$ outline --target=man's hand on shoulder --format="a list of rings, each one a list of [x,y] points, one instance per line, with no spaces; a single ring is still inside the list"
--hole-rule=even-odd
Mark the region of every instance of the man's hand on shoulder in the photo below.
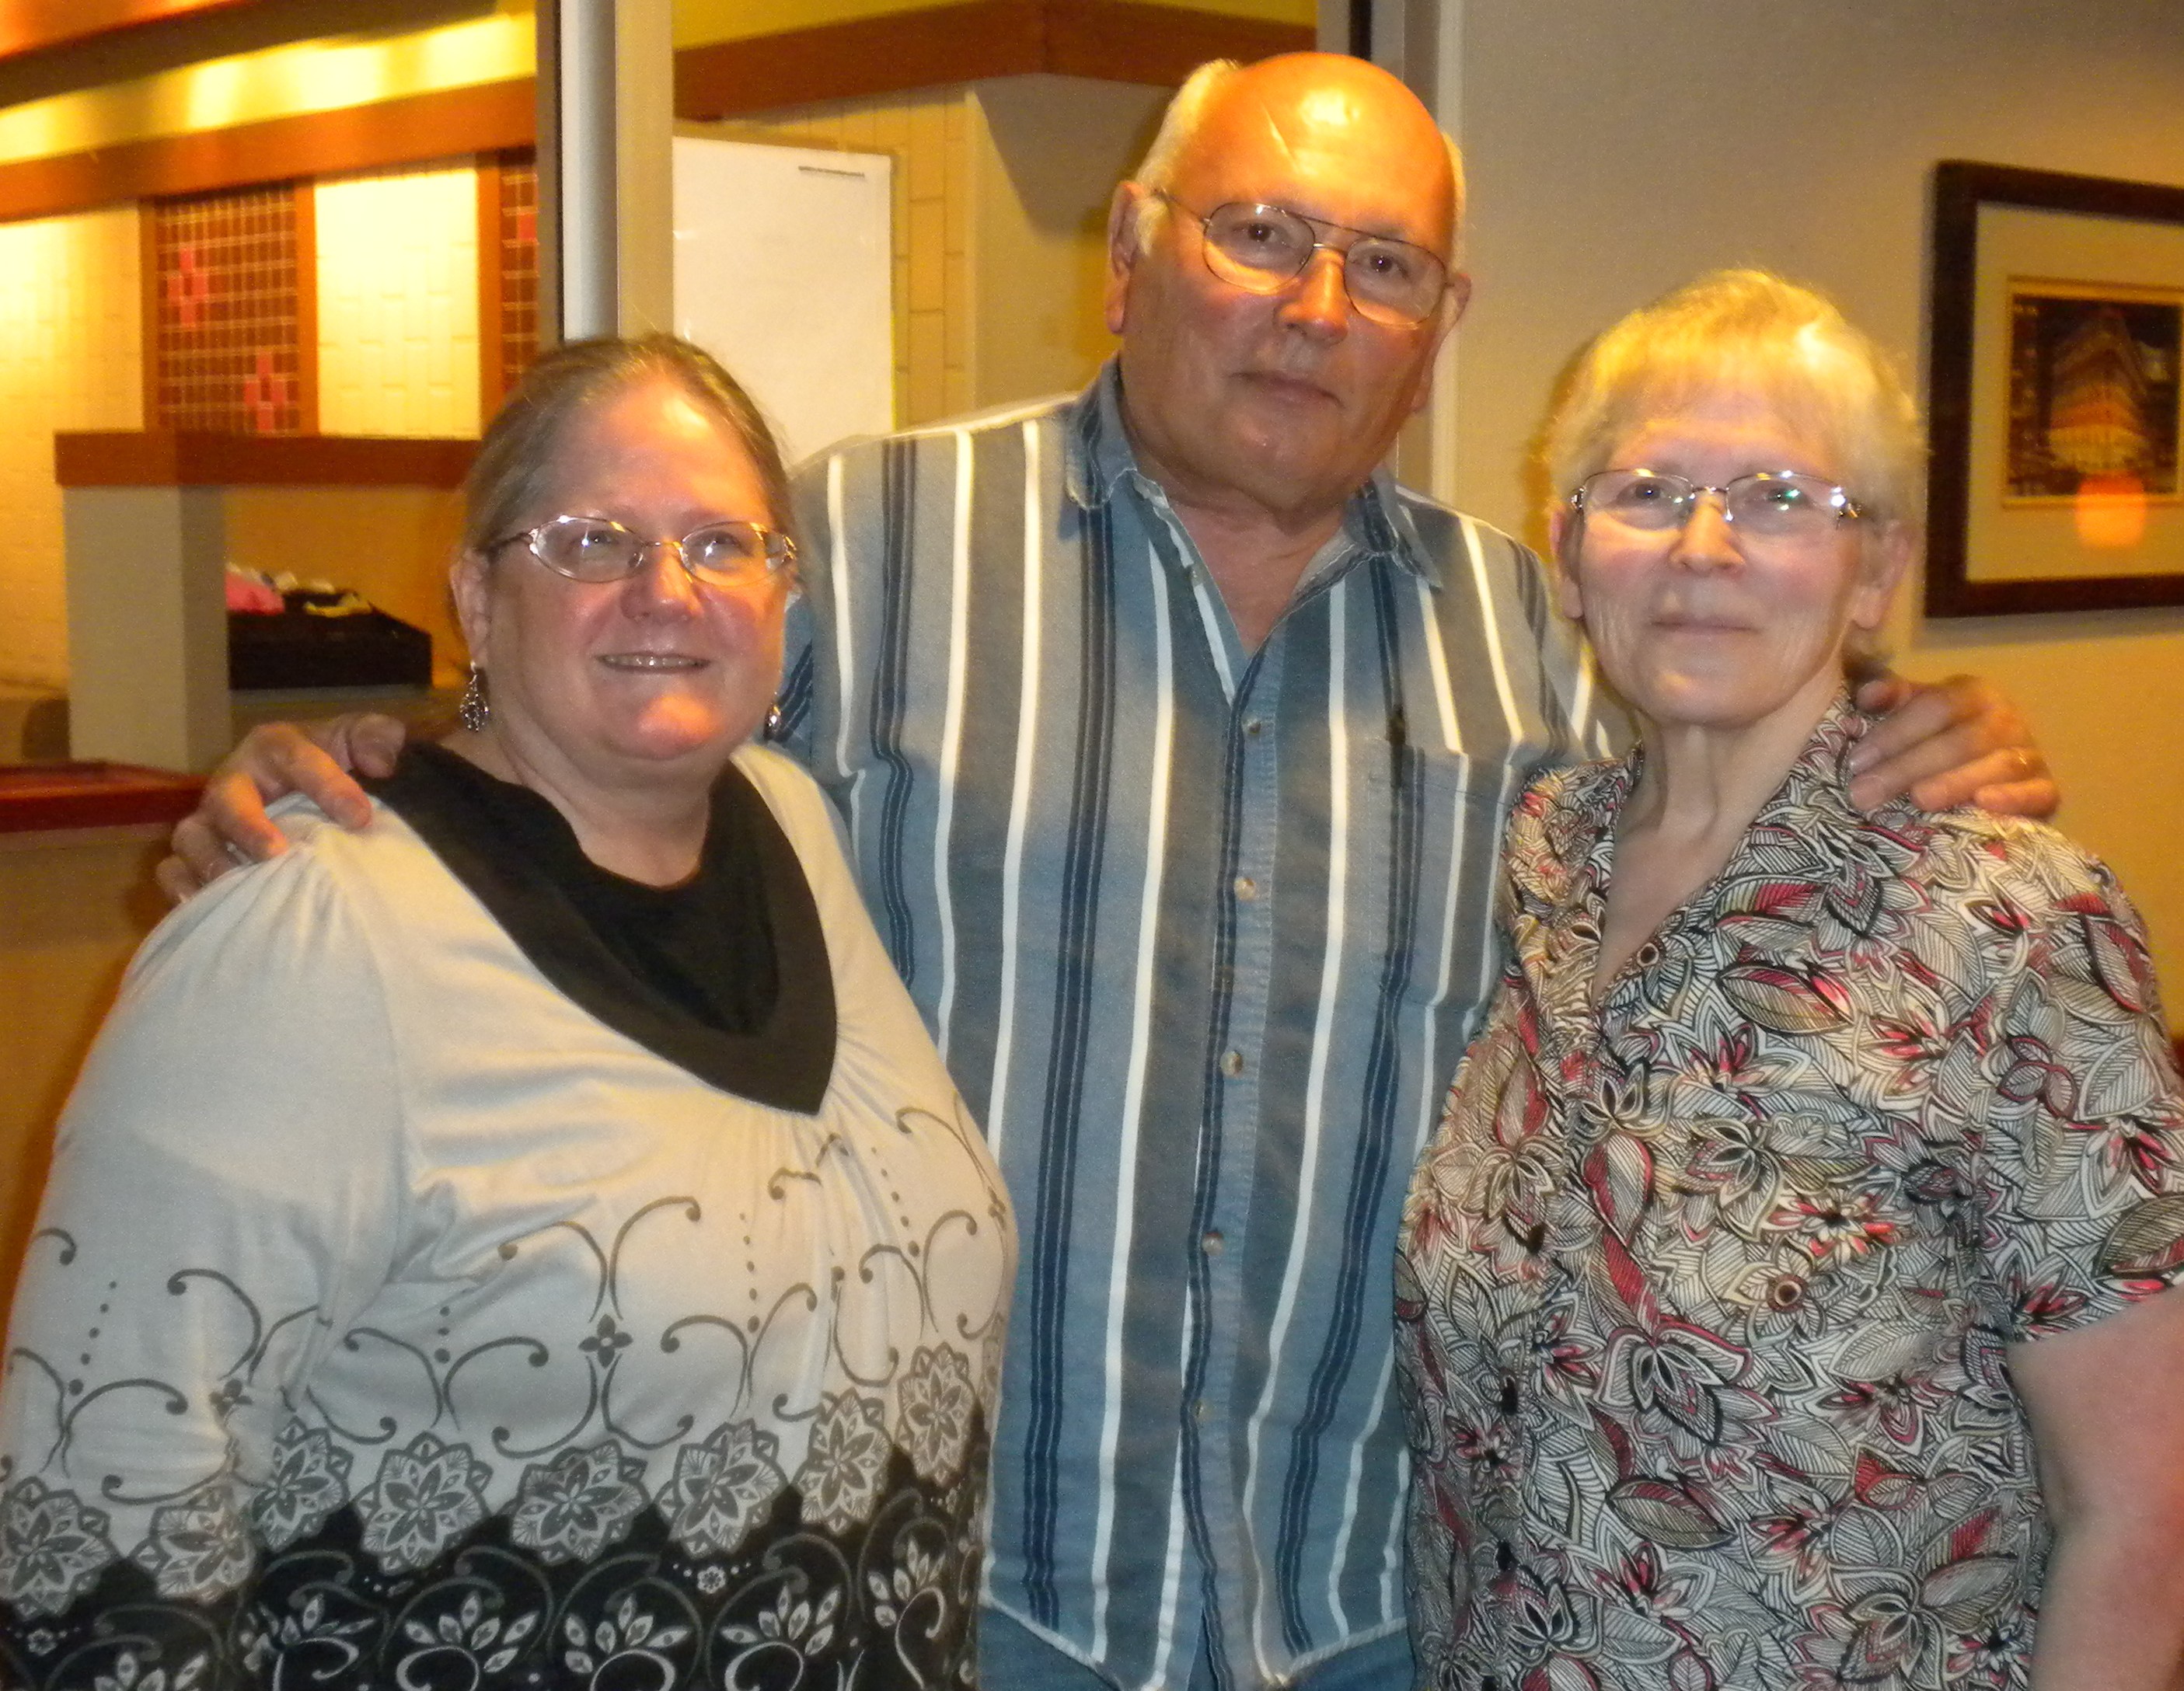
[[[287,838],[266,815],[268,803],[292,793],[303,793],[344,827],[362,828],[370,819],[370,800],[348,772],[376,776],[391,773],[407,734],[404,724],[387,716],[363,712],[303,727],[280,722],[254,728],[209,777],[198,809],[176,825],[170,838],[171,854],[154,871],[159,883],[170,899],[178,904],[231,868],[276,856],[287,848]]]
[[[1978,676],[1958,676],[1929,685],[1886,674],[1859,687],[1855,698],[1862,709],[1882,717],[1852,754],[1853,801],[1868,811],[1906,793],[1924,809],[1940,810],[1968,804],[1997,813],[2046,820],[2059,804],[2059,791],[2022,716],[1997,689]]]

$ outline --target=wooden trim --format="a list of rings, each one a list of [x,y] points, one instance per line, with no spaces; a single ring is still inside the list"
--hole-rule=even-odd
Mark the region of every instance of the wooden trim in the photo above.
[[[61,431],[54,436],[55,481],[63,487],[196,486],[410,486],[459,487],[477,448],[473,440],[314,436],[261,436],[201,431]]]
[[[1061,75],[1161,86],[1178,86],[1199,64],[1219,57],[1249,62],[1284,53],[1309,51],[1316,45],[1316,30],[1311,25],[1284,25],[1179,7],[1141,3],[1133,0],[1045,0],[1048,62],[1039,69]]]
[[[155,24],[259,3],[259,0],[15,0],[0,8],[0,58],[36,52]]]
[[[92,761],[0,769],[0,834],[171,824],[195,809],[204,782],[202,777],[115,763]]]
[[[0,221],[48,216],[123,201],[416,164],[482,151],[529,146],[535,122],[532,80],[526,77],[185,135],[155,138],[46,159],[0,164]]]
[[[298,380],[298,412],[299,433],[316,436],[320,426],[320,406],[317,260],[315,233],[315,181],[302,178],[292,184],[291,191],[292,228],[295,249],[297,366]]]
[[[1217,56],[1247,60],[1313,47],[1313,29],[1128,0],[969,0],[962,3],[861,19],[682,50],[676,57],[676,108],[678,120],[706,120],[820,101],[857,97],[995,77],[1044,73],[1159,86],[1176,86],[1199,64]]]
[[[704,120],[822,100],[857,97],[995,77],[1045,73],[1170,87],[1211,57],[1248,60],[1313,46],[1313,30],[1130,0],[967,0],[964,3],[686,49],[676,55],[677,117]],[[45,158],[0,163],[0,222],[58,215],[118,203],[398,166],[534,146],[538,122],[534,77],[521,78]],[[551,281],[542,271],[541,345],[552,340]],[[550,159],[541,158],[541,234],[551,218]],[[57,11],[92,0],[49,0]]]
[[[486,154],[476,159],[476,268],[480,414],[482,421],[495,414],[501,399],[501,345],[504,335],[504,306],[499,249],[503,204],[503,164],[499,154]]]
[[[142,428],[147,431],[155,430],[159,425],[159,293],[161,284],[157,246],[155,210],[149,203],[140,203],[137,208],[140,238],[140,286],[142,336],[140,360],[142,392]]]

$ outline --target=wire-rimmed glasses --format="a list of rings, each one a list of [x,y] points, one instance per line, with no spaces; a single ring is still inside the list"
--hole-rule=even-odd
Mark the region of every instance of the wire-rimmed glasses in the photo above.
[[[1768,539],[1814,539],[1833,531],[1839,523],[1864,516],[1864,508],[1841,487],[1817,477],[1788,470],[1750,472],[1719,487],[1699,484],[1675,474],[1639,468],[1602,471],[1586,478],[1569,497],[1570,506],[1588,516],[1606,517],[1626,527],[1646,531],[1680,530],[1687,523],[1702,495],[1719,496],[1725,520],[1741,533]]]
[[[1447,287],[1447,267],[1439,256],[1414,243],[1304,216],[1284,208],[1256,203],[1229,202],[1201,214],[1162,189],[1157,197],[1198,221],[1204,236],[1201,248],[1207,267],[1217,277],[1253,293],[1277,293],[1301,275],[1315,253],[1323,248],[1340,254],[1344,281],[1351,303],[1363,317],[1390,326],[1413,328],[1433,314]],[[1324,239],[1330,231],[1354,237],[1346,243]]]
[[[754,522],[734,520],[709,523],[678,539],[644,540],[617,521],[602,517],[563,515],[491,542],[490,552],[521,540],[541,565],[569,579],[593,584],[623,579],[638,571],[647,553],[661,547],[672,548],[683,569],[694,581],[721,587],[745,587],[777,576],[792,566],[797,553],[788,536]]]

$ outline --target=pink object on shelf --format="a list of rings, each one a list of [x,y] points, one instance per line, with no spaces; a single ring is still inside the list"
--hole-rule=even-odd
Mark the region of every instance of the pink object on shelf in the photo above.
[[[281,614],[286,606],[282,594],[259,575],[231,566],[226,569],[225,581],[226,608],[231,612]]]

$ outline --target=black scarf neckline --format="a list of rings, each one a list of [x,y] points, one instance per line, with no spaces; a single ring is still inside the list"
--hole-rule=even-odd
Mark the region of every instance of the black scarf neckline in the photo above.
[[[808,1115],[816,1113],[832,1079],[838,1011],[824,932],[800,860],[767,805],[733,763],[714,784],[707,837],[697,874],[677,887],[658,888],[613,874],[586,859],[568,822],[543,794],[498,778],[439,745],[412,743],[391,776],[363,783],[412,827],[552,985],[605,1025],[711,1086],[760,1104]]]

